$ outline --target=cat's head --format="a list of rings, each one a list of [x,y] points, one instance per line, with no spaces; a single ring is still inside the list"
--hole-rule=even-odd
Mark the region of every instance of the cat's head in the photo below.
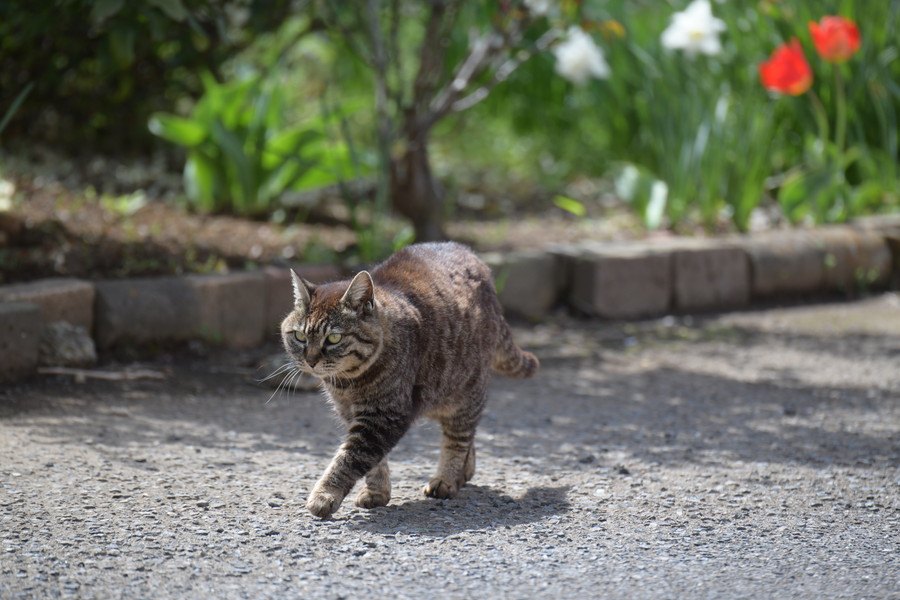
[[[381,349],[383,336],[379,319],[373,280],[367,271],[359,272],[349,284],[345,282],[330,283],[316,286],[304,280],[292,271],[294,298],[294,308],[280,325],[285,350],[301,370],[323,378],[334,377],[353,378],[363,373],[374,361]]]

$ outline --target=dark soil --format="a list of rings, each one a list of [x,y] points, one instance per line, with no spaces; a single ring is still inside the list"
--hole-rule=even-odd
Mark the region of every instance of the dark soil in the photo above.
[[[92,279],[238,270],[289,262],[357,262],[356,236],[339,209],[339,200],[320,216],[285,224],[220,215],[197,215],[172,201],[140,196],[98,195],[90,188],[78,189],[60,182],[44,182],[41,177],[13,177],[16,190],[13,210],[0,213],[0,284],[58,276]],[[575,218],[554,207],[548,198],[546,206],[514,209],[487,219],[477,211],[459,210],[460,217],[447,223],[447,235],[483,251],[539,248],[551,243],[566,243],[586,239],[622,239],[642,235],[632,215],[625,209],[595,210],[592,217]],[[403,227],[399,221],[387,225],[389,235]]]
[[[286,226],[225,216],[196,215],[171,204],[152,200],[132,211],[120,209],[108,202],[80,197],[59,185],[38,186],[31,182],[18,181],[16,186],[21,200],[12,211],[0,214],[0,282],[6,283],[53,276],[96,278],[224,271],[289,260],[319,262],[330,260],[344,252],[354,243],[355,236],[348,227],[301,224]]]

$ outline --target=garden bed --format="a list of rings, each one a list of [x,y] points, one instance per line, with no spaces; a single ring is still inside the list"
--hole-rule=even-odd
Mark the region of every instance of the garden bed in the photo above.
[[[269,264],[356,262],[356,233],[339,218],[321,222],[276,223],[221,215],[204,215],[193,213],[171,201],[146,197],[142,192],[120,195],[99,195],[90,188],[76,189],[59,182],[42,183],[40,178],[22,177],[15,179],[16,202],[12,211],[0,212],[0,284],[58,276],[92,279],[238,271]],[[476,211],[465,212],[447,224],[448,235],[481,251],[511,251],[537,248],[557,243],[593,240],[624,240],[646,237],[635,216],[622,204],[595,210],[592,216],[576,218],[553,206],[548,198],[546,205],[508,202],[509,208],[488,219],[478,218]],[[403,227],[401,222],[389,222],[386,227],[389,235]]]

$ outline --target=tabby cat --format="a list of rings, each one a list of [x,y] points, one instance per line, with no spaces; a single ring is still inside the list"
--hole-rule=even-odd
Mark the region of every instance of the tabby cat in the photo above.
[[[400,251],[370,272],[360,271],[352,280],[314,286],[293,273],[295,307],[281,325],[284,347],[299,369],[322,379],[327,396],[349,431],[329,466],[310,493],[306,506],[313,515],[325,519],[334,513],[359,479],[365,476],[365,485],[356,497],[356,505],[367,509],[388,504],[391,494],[387,455],[420,414],[440,422],[443,438],[437,472],[424,488],[425,496],[451,499],[475,472],[474,432],[485,404],[490,369],[510,377],[530,377],[540,365],[535,356],[516,347],[496,296],[489,268],[468,249],[457,243],[416,244]]]

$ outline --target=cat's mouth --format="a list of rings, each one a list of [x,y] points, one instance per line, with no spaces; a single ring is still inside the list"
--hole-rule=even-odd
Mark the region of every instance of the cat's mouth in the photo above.
[[[339,374],[338,369],[331,367],[326,367],[321,365],[317,365],[313,367],[306,363],[299,363],[298,365],[301,371],[322,379],[335,376]]]

